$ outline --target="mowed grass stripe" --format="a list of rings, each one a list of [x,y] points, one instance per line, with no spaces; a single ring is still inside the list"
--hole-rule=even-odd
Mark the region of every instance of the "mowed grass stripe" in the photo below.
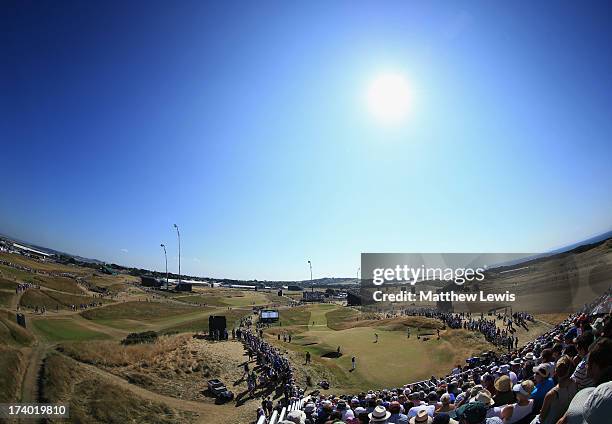
[[[98,303],[108,303],[113,302],[110,300],[78,295],[42,289],[29,289],[25,291],[20,300],[20,305],[26,307],[45,307],[49,310],[53,310],[58,306],[63,309],[68,309],[72,305],[89,304],[93,302]]]
[[[173,327],[185,322],[196,320],[200,318],[207,317],[213,311],[219,310],[216,308],[206,308],[177,303],[143,302],[134,301],[130,302],[120,303],[102,308],[88,310],[81,313],[84,318],[109,327],[130,331],[138,331],[153,330],[158,331]]]
[[[32,320],[31,324],[35,332],[45,340],[53,342],[58,341],[66,341],[70,340],[75,341],[109,339],[110,335],[92,330],[81,325],[71,318],[61,319],[43,319]]]

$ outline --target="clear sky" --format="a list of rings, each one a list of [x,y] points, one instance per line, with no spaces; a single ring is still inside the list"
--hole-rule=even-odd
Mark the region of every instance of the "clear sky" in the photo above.
[[[170,267],[175,271],[177,242],[172,223],[182,228],[182,271],[201,276],[268,279],[309,279],[307,260],[312,260],[314,277],[356,275],[360,252],[539,252],[566,245],[612,228],[612,15],[610,2],[469,2],[311,1],[293,2],[9,1],[0,5],[3,40],[0,44],[0,161],[1,165],[0,232],[56,249],[122,264],[163,270],[162,242],[168,244]],[[411,92],[409,115],[399,124],[387,125],[374,118],[365,99],[369,86],[378,76],[389,72],[403,76]]]

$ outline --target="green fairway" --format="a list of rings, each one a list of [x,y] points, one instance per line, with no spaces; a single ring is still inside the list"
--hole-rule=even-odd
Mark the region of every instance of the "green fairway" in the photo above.
[[[260,306],[269,304],[270,300],[266,293],[251,291],[241,291],[234,289],[216,289],[212,290],[200,289],[189,295],[184,295],[172,296],[177,300],[184,302],[212,306],[220,306],[243,307]]]
[[[112,301],[105,299],[95,298],[88,296],[79,295],[60,292],[54,290],[38,289],[28,289],[22,296],[20,300],[20,305],[29,308],[40,307],[44,306],[48,310],[54,310],[55,308],[64,309],[70,309],[72,305],[89,304],[93,302],[98,303],[108,303]]]
[[[0,277],[0,289],[5,290],[9,290],[13,292],[14,294],[14,291],[18,284],[18,282],[4,278]]]
[[[148,302],[125,302],[102,308],[85,311],[81,313],[83,317],[96,323],[118,329],[129,331],[145,331],[149,330],[160,331],[165,330],[171,327],[177,327],[183,323],[200,319],[207,319],[211,312],[220,309],[218,308],[199,307],[172,303]],[[188,331],[184,328],[182,331]],[[176,331],[182,330],[177,328]]]
[[[106,334],[86,328],[70,318],[62,319],[46,319],[42,318],[31,321],[31,324],[34,329],[34,331],[47,341],[60,341],[73,340],[77,341],[106,339],[110,337]]]
[[[200,311],[198,307],[173,303],[169,303],[136,301],[119,303],[107,307],[88,310],[81,313],[84,318],[96,321],[109,320],[134,320],[141,321],[158,320],[184,314],[194,313]]]
[[[228,330],[231,334],[231,330],[240,319],[245,316],[250,314],[250,311],[240,310],[222,310],[216,309],[208,312],[203,316],[193,319],[189,319],[173,325],[165,325],[162,331],[166,333],[179,332],[207,332],[209,327],[208,322],[210,314],[218,315],[222,315],[226,317],[227,327]]]
[[[461,363],[472,354],[487,350],[489,346],[482,337],[474,333],[461,330],[444,331],[440,341],[434,336],[427,341],[416,339],[417,327],[411,327],[411,338],[407,337],[406,327],[401,321],[390,323],[384,320],[378,321],[358,321],[359,312],[353,309],[331,304],[314,304],[298,308],[293,308],[282,311],[280,315],[293,315],[299,311],[299,319],[288,320],[291,325],[287,324],[280,328],[275,327],[268,332],[272,342],[299,353],[301,357],[308,350],[311,354],[315,366],[325,366],[334,374],[336,387],[359,390],[376,387],[393,387],[428,378],[433,374],[438,375],[448,373],[456,363]],[[279,342],[275,336],[278,331],[287,331],[295,335],[292,343]],[[351,359],[355,355],[357,366],[355,371],[351,372]],[[336,355],[340,346],[341,356]],[[379,336],[377,343],[375,333]]]

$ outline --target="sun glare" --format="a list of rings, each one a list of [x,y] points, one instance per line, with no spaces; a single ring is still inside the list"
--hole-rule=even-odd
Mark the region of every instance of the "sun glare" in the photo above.
[[[372,81],[368,89],[367,96],[367,102],[368,108],[373,117],[381,123],[391,125],[397,125],[405,121],[410,111],[411,101],[411,96],[409,84],[403,75],[394,73],[387,73],[379,76]]]

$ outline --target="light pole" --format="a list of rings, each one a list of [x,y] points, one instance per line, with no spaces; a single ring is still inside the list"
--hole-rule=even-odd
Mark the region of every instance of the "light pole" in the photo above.
[[[310,260],[308,260],[308,262],[310,270],[310,277],[311,287],[311,291],[314,291],[313,281],[312,272],[312,264]]]
[[[174,223],[174,228],[176,228],[178,240],[178,266],[179,282],[178,280],[179,286],[181,283],[181,255],[180,236],[179,228],[176,223],[175,225]]]
[[[163,248],[164,252],[165,260],[166,280],[166,290],[170,289],[169,288],[168,270],[167,261],[167,254],[165,245],[163,243],[159,245]]]
[[[360,267],[358,267],[357,272],[357,283],[359,283],[359,279]]]

